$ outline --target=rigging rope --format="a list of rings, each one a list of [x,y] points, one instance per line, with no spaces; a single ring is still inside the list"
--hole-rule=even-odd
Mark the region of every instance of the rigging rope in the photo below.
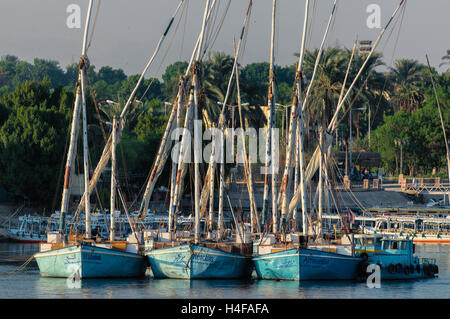
[[[187,22],[188,13],[189,5],[189,0],[186,0],[185,5],[183,8],[182,12],[182,16],[184,13],[186,9],[186,15],[183,17],[185,17],[183,29],[182,37],[181,41],[180,52],[178,60],[181,60],[181,57],[183,52],[185,35]]]
[[[167,57],[169,51],[172,46],[173,43],[179,27],[181,21],[183,17],[185,5],[184,5],[181,13],[179,18],[178,19],[175,29],[173,33],[170,41],[161,59],[161,61],[155,74],[157,76],[161,70],[162,66],[164,63]],[[149,84],[139,100],[142,101],[148,92],[152,85],[156,79],[157,78],[151,78],[151,80]]]
[[[374,71],[375,68],[371,68],[373,69],[370,69],[363,83],[356,94],[352,101],[351,101],[349,105],[343,113],[341,119],[337,121],[336,126],[335,124],[336,127],[340,124],[355,102],[357,98],[362,91],[371,75]],[[382,52],[384,51],[388,43],[390,38],[392,35],[399,20],[398,15],[395,19],[394,25],[385,41],[384,45],[381,51]],[[373,64],[375,64],[381,59],[382,55],[380,54],[375,60]],[[377,108],[377,110],[379,105],[378,103]],[[402,18],[403,20],[403,15]],[[397,40],[398,42],[398,37]]]
[[[401,19],[394,47],[390,63],[390,67],[392,67],[393,63],[394,56],[396,51],[402,25],[406,9],[407,2],[405,2],[405,4],[403,8],[402,7],[402,12]],[[376,118],[377,113],[379,109],[379,105],[381,104],[381,100],[383,95],[381,92],[380,97],[379,100],[375,109],[375,112],[373,117],[372,117],[370,125],[372,126]],[[382,92],[384,92],[388,79],[386,76],[383,86]],[[397,22],[395,22],[393,30],[395,27]]]
[[[309,22],[308,33],[306,38],[305,51],[309,47],[311,39],[313,27],[315,22],[314,18],[316,11],[317,0],[314,0],[313,5],[313,7],[311,17]]]
[[[93,39],[94,32],[96,25],[96,23],[98,18],[101,2],[101,0],[98,0],[98,6],[97,4],[96,12],[94,20],[93,25],[90,36],[90,39],[87,47],[86,50],[87,51],[91,45],[91,43]]]
[[[64,169],[65,159],[63,156],[61,163],[60,169],[58,175],[57,184],[54,197],[52,203],[52,207],[51,212],[54,212],[56,207],[56,202],[58,193],[61,186],[62,177],[62,173]],[[66,140],[63,154],[67,154],[67,150],[69,142],[70,133],[70,129],[68,129],[67,132]]]

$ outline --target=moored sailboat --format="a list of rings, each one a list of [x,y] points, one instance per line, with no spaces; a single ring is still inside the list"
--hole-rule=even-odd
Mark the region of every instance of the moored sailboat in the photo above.
[[[86,55],[87,49],[87,37],[93,4],[93,0],[90,0],[84,33],[82,55],[80,63],[76,88],[76,96],[73,114],[69,151],[68,151],[60,219],[59,231],[47,233],[47,243],[40,243],[39,252],[34,255],[42,277],[69,277],[78,274],[79,278],[126,277],[136,277],[144,275],[147,267],[146,258],[139,253],[139,243],[138,236],[135,231],[124,241],[114,241],[114,236],[108,241],[99,242],[91,238],[91,224],[89,198],[89,174],[87,140],[87,130],[85,88],[85,80],[89,61]],[[85,191],[85,235],[65,235],[65,221],[70,193],[69,185],[75,156],[78,133],[78,126],[80,111],[83,115],[83,136]],[[114,208],[111,212],[112,225],[114,220]],[[116,125],[112,129],[115,136]],[[115,144],[112,151],[115,152]]]
[[[272,234],[262,234],[256,242],[253,260],[258,279],[307,280],[351,280],[356,278],[358,268],[361,264],[362,258],[354,255],[353,242],[347,232],[348,244],[327,243],[322,240],[322,223],[321,219],[322,209],[322,192],[323,180],[328,180],[326,165],[328,153],[326,143],[323,142],[324,122],[319,130],[319,144],[309,164],[315,170],[319,167],[319,181],[318,185],[319,205],[317,220],[314,228],[316,235],[316,242],[310,242],[309,228],[305,202],[306,179],[311,179],[313,174],[310,169],[306,177],[304,166],[303,143],[303,113],[316,72],[323,46],[335,11],[336,1],[334,2],[332,10],[317,58],[312,77],[303,104],[302,99],[301,71],[308,15],[308,1],[306,1],[302,43],[294,88],[294,95],[291,112],[289,139],[286,151],[286,166],[281,185],[280,194],[281,205],[280,232],[278,229],[276,203],[272,205],[273,213],[273,223]],[[290,174],[290,160],[293,147],[295,123],[297,124],[297,136],[296,147],[299,152],[297,161],[300,173],[300,182],[288,206]],[[296,228],[296,218],[292,219],[294,225],[290,230],[285,225],[290,213],[296,214],[297,204],[300,200],[302,204],[302,221],[303,232],[299,234]],[[365,65],[363,65],[344,98],[339,100],[335,116],[336,117],[341,107]],[[381,32],[375,45],[366,59],[365,64],[370,57],[384,32],[386,26]],[[269,105],[275,105],[274,97],[269,97]],[[273,53],[274,32],[272,29],[272,55]],[[273,8],[276,9],[276,0],[274,0]],[[333,133],[333,129],[325,133]],[[274,29],[274,14],[272,24]],[[334,123],[329,123],[333,127]],[[265,217],[263,212],[263,222]],[[398,7],[393,15],[397,12]]]
[[[203,36],[214,4],[207,0],[203,20],[202,30],[199,36],[198,45],[194,50],[196,57],[193,67],[193,74],[188,103],[186,108],[185,129],[194,132],[194,168],[195,178],[194,185],[195,189],[194,206],[194,237],[190,236],[190,231],[185,237],[181,232],[176,230],[176,220],[180,202],[182,187],[182,183],[186,170],[186,165],[184,161],[185,143],[190,143],[190,139],[184,134],[177,154],[180,161],[172,163],[172,179],[171,196],[168,231],[157,238],[148,238],[146,244],[146,255],[149,261],[154,277],[159,278],[200,279],[223,279],[246,278],[250,277],[252,270],[251,258],[252,246],[248,233],[242,234],[235,217],[234,220],[238,234],[236,242],[232,239],[224,239],[222,228],[223,218],[223,150],[223,132],[218,143],[220,146],[215,151],[220,153],[222,159],[219,176],[220,183],[218,228],[217,232],[212,230],[213,218],[213,200],[214,180],[215,160],[210,161],[204,189],[210,192],[210,219],[208,225],[208,239],[202,239],[200,231],[200,224],[201,212],[206,210],[200,198],[200,185],[198,149],[199,145],[198,130],[196,124],[197,116],[200,62],[200,55],[203,45]],[[252,1],[250,1],[235,57],[233,70],[231,74],[218,125],[220,133],[224,131],[224,114],[233,74],[237,69],[237,64],[239,49],[252,5]],[[180,113],[185,80],[180,81],[180,88],[174,108],[178,105],[177,113]],[[161,167],[161,163],[156,162],[154,167]],[[160,150],[165,148],[163,139]],[[155,181],[149,180],[149,185]],[[189,73],[189,66],[185,78]],[[208,187],[207,182],[212,182]]]

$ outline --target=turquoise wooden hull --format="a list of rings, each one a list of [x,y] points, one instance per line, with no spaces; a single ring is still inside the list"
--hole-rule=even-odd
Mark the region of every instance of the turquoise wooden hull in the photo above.
[[[127,252],[112,249],[90,246],[81,245],[57,249],[49,251],[36,253],[34,256],[37,262],[42,277],[61,277],[66,278],[71,276],[79,269],[80,278],[97,278],[130,277],[137,277],[144,276],[147,266],[145,256]]]
[[[357,271],[361,258],[359,258],[333,253],[310,249],[298,249],[295,248],[286,250],[252,257],[258,279],[287,280],[296,280],[300,281],[307,280],[352,280],[356,278]]]
[[[250,278],[252,270],[251,258],[236,254],[226,252],[216,249],[209,248],[197,245],[183,245],[174,247],[152,250],[145,252],[155,278],[199,279],[227,279]]]
[[[434,278],[435,274],[432,270],[431,265],[420,263],[418,258],[414,258],[406,254],[399,254],[397,255],[380,253],[370,254],[366,264],[379,264],[381,272],[381,280],[404,280],[428,278]],[[364,278],[368,275],[366,272]]]

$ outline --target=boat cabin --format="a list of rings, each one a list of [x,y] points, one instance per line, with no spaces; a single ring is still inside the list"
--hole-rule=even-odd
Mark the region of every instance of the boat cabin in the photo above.
[[[355,254],[359,255],[366,254],[369,258],[369,262],[384,265],[395,264],[399,263],[403,265],[409,265],[418,263],[417,257],[414,257],[415,249],[412,238],[407,237],[403,238],[383,235],[367,236],[368,235],[355,238]]]

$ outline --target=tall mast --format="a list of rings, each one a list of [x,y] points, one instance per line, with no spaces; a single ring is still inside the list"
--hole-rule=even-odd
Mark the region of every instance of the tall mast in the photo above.
[[[112,143],[111,166],[111,177],[110,212],[110,241],[114,241],[115,235],[115,219],[114,215],[115,211],[115,206],[116,184],[116,158],[117,130],[118,122],[116,117],[114,116],[112,126]]]
[[[141,203],[140,212],[142,215],[142,212],[146,212],[148,207],[153,190],[156,184],[158,178],[162,172],[164,166],[167,159],[170,147],[170,143],[168,139],[174,128],[175,109],[173,106],[172,111],[163,136],[154,164],[149,177],[144,195]],[[194,59],[199,51],[199,47],[201,34],[200,34],[194,47],[190,60],[189,64],[186,70],[184,75],[183,80],[187,78],[190,72],[194,62]],[[215,4],[215,0],[214,0],[212,4],[209,9],[207,16],[207,22],[208,22],[213,8]],[[179,101],[182,97],[180,95],[180,90],[175,100]]]
[[[84,94],[84,77],[83,73],[86,67],[88,62],[86,54],[87,50],[87,39],[93,3],[93,0],[90,0],[86,19],[83,39],[81,56],[79,64],[78,78],[76,85],[76,95],[72,119],[70,141],[65,170],[65,175],[62,198],[59,231],[64,232],[65,215],[68,211],[70,195],[71,174],[73,171],[74,166],[73,166],[76,153],[79,126],[78,126],[81,103],[83,98],[81,94]]]
[[[169,218],[171,218],[171,224],[169,224],[172,230],[174,226],[172,225],[177,209],[179,203],[181,199],[181,195],[182,183],[184,176],[186,172],[186,164],[184,161],[185,155],[188,150],[190,151],[190,147],[191,141],[188,137],[188,132],[190,133],[192,130],[191,126],[192,121],[193,98],[192,88],[191,90],[188,103],[186,108],[185,117],[184,128],[182,137],[178,152],[178,156],[176,180],[174,187],[173,194],[173,199],[170,213]]]
[[[84,64],[81,70],[81,88],[82,98],[83,120],[83,151],[84,173],[84,187],[86,196],[85,205],[85,237],[90,240],[91,234],[91,227],[90,204],[89,177],[89,163],[87,128],[87,112],[86,108],[85,87],[85,80],[87,69],[86,64]],[[86,27],[84,31],[83,52],[83,56],[86,56],[87,44],[87,40],[89,28],[91,12],[93,3],[93,0],[90,0],[88,12],[86,20]]]
[[[211,170],[211,174],[209,176],[209,189],[210,187],[209,194],[209,209],[208,228],[208,237],[209,239],[212,233],[214,221],[214,184],[215,170]],[[213,141],[211,153],[211,156],[215,156],[216,150],[215,142]]]
[[[121,118],[119,130],[117,136],[118,142],[120,141],[121,133],[125,125],[126,121],[126,117],[128,113],[130,107],[132,103],[136,97],[137,92],[142,82],[147,71],[151,65],[154,60],[172,25],[175,17],[184,0],[180,0],[180,2],[177,7],[169,23],[164,32],[160,38],[152,56],[150,58],[141,75],[126,104],[123,109],[121,114]],[[111,154],[111,143],[112,141],[111,136],[108,139],[96,168],[95,169],[90,182],[89,189],[85,191],[82,197],[78,206],[78,210],[81,211],[84,209],[83,207],[86,196],[86,191],[92,191],[95,187],[98,181],[103,170],[106,166],[110,158]]]
[[[233,78],[236,72],[236,81],[238,81],[238,69],[239,53],[251,11],[252,4],[252,0],[250,0],[244,20],[237,48],[234,53],[234,59],[232,71],[228,81],[227,90],[222,105],[222,109],[219,117],[218,126],[219,137],[216,136],[212,137],[213,141],[209,164],[203,189],[200,201],[200,215],[203,216],[206,209],[206,201],[209,194],[210,204],[208,231],[209,233],[212,229],[213,219],[214,177],[217,164],[216,161],[217,154],[219,157],[219,217],[218,223],[219,227],[219,235],[221,234],[221,230],[223,217],[223,206],[224,170],[223,151],[224,143],[223,139],[224,135],[225,112],[229,96],[231,92],[232,82]],[[252,222],[257,213],[252,210],[252,211]],[[214,141],[218,139],[220,141]]]
[[[177,173],[175,183],[173,190],[173,200],[171,206],[171,213],[175,219],[182,195],[183,185],[183,181],[187,171],[187,165],[184,161],[185,155],[190,149],[191,142],[186,133],[190,131],[192,137],[193,116],[194,100],[193,85],[191,85],[189,99],[187,105],[184,128],[183,134],[180,147],[178,151]],[[202,36],[202,31],[198,38],[192,54],[191,59],[183,80],[189,75],[189,70],[195,65],[194,60],[196,57],[200,57],[200,44]],[[206,21],[207,23],[215,3],[215,0],[209,8]],[[164,164],[164,162],[158,164],[161,169]],[[146,200],[144,195],[144,201],[145,205],[149,205]],[[150,178],[148,186],[152,180]],[[156,179],[152,182],[155,183]]]
[[[427,64],[428,65],[428,69],[433,87],[433,89],[439,113],[441,125],[443,132],[444,140],[446,148],[446,154],[447,164],[448,174],[449,184],[450,182],[450,154],[448,142],[442,113],[437,93],[433,76],[431,70],[430,64],[428,58],[427,54],[426,56]],[[449,187],[448,198],[450,204],[450,189]]]
[[[70,195],[71,174],[73,171],[74,166],[73,165],[77,147],[77,143],[79,127],[79,118],[81,102],[81,88],[80,84],[81,78],[81,74],[79,71],[78,79],[76,85],[76,94],[73,113],[72,119],[70,139],[70,143],[67,158],[65,170],[65,174],[62,198],[59,228],[59,232],[63,232],[65,228],[65,216],[68,211]]]
[[[397,7],[383,29],[381,31],[371,50],[367,56],[361,67],[343,98],[342,98],[340,103],[338,103],[337,107],[332,119],[328,125],[327,130],[327,134],[333,134],[336,129],[337,125],[337,118],[343,105],[347,99],[355,84],[358,80],[370,58],[378,45],[383,35],[404,2],[404,0],[401,0],[400,4]],[[318,146],[317,146],[309,163],[305,173],[305,182],[308,182],[316,172],[318,167],[318,160],[320,151]],[[297,189],[289,205],[290,210],[294,209],[298,204],[300,194]]]
[[[219,147],[222,149],[224,145],[223,140],[225,116],[225,112],[229,96],[230,96],[233,80],[234,75],[237,70],[236,65],[238,65],[238,58],[240,50],[241,45],[249,19],[250,14],[252,5],[252,0],[250,0],[249,4],[243,24],[240,36],[237,47],[237,54],[235,53],[233,66],[231,74],[228,81],[227,90],[224,98],[222,104],[222,108],[221,112],[219,116],[218,125],[218,131],[222,133],[220,133],[219,141],[216,143],[212,143],[213,147]],[[212,189],[209,184],[211,180],[211,172],[216,169],[217,164],[215,158],[217,157],[222,158],[222,154],[218,153],[217,149],[214,149],[214,155],[212,151],[211,154],[207,172],[206,175],[206,181],[203,186],[200,203],[201,209],[200,207],[201,217],[202,217],[206,211],[208,196],[212,197],[211,196],[210,192]],[[223,198],[221,202],[219,194],[219,212],[221,211],[220,202],[223,206]],[[219,184],[224,181],[219,177]],[[219,163],[224,163],[224,161],[220,159]],[[216,135],[215,137],[217,139]]]
[[[300,152],[299,145],[299,141],[296,142],[299,134],[298,130],[303,128],[296,127],[303,124],[299,122],[299,117],[302,117],[301,113],[302,109],[298,107],[302,105],[301,88],[301,73],[304,54],[306,34],[307,32],[307,25],[309,1],[307,0],[305,4],[305,13],[301,46],[294,85],[294,92],[289,123],[288,141],[286,149],[286,162],[280,190],[281,196],[281,213],[280,226],[284,229],[285,220],[288,213],[289,195],[290,186],[292,179],[292,157],[296,158],[296,165],[298,168],[298,152]],[[296,209],[293,216],[295,227],[296,229]],[[297,184],[298,178],[296,175],[295,184]]]
[[[306,43],[307,26],[309,15],[309,0],[306,0],[305,7],[305,12],[302,41],[299,59],[298,70],[297,84],[298,108],[299,114],[297,126],[297,140],[299,168],[300,174],[300,191],[302,210],[302,219],[303,235],[306,236],[308,235],[308,222],[306,206],[306,194],[305,171],[303,145],[303,129],[304,125],[303,118],[302,86],[302,80],[301,73]],[[295,215],[294,220],[294,231],[297,225],[296,222],[297,220]]]
[[[254,198],[254,194],[252,173],[250,153],[248,157],[247,155],[246,146],[244,132],[244,123],[242,115],[242,110],[240,90],[239,77],[239,72],[237,63],[235,64],[236,74],[236,85],[238,106],[240,125],[241,129],[240,134],[242,146],[242,150],[244,161],[244,169],[247,181],[247,188],[249,196],[251,224],[251,233],[255,233],[255,229],[258,234],[261,231],[260,226],[258,219],[255,199]],[[235,49],[235,57],[237,58],[238,53]],[[242,39],[242,34],[245,32],[241,32],[241,41]],[[250,0],[249,9],[252,3]]]
[[[276,107],[275,88],[275,82],[274,65],[275,57],[274,53],[275,47],[275,38],[276,12],[276,8],[277,0],[273,0],[273,4],[272,27],[271,48],[270,69],[270,79],[269,83],[271,91],[271,96],[269,95],[271,114],[271,174],[272,204],[273,232],[276,234],[278,231],[278,221],[277,198],[277,193],[276,188],[277,184],[276,173],[276,152],[275,144],[276,146],[275,133]]]
[[[320,155],[319,170],[318,193],[318,201],[317,224],[317,238],[321,239],[322,233],[322,224],[323,202],[323,188],[324,172],[324,168],[323,161],[324,163],[323,144],[323,127],[322,122],[319,126],[319,139]]]
[[[176,209],[172,209],[177,207],[174,204],[175,200],[174,196],[175,192],[176,179],[177,173],[177,166],[178,166],[176,161],[172,161],[171,184],[169,210],[168,230],[171,234],[171,237],[174,229],[174,224]],[[180,127],[181,123],[181,116],[183,108],[184,103],[185,103],[184,99],[185,87],[185,81],[184,77],[181,77],[180,80],[178,96],[177,102],[176,117],[176,128]],[[175,155],[175,158],[178,158],[180,150],[178,150]],[[143,206],[148,207],[148,204]],[[146,207],[145,209],[144,214],[146,211]]]
[[[274,147],[275,143],[273,133],[275,125],[275,93],[274,70],[274,47],[275,35],[276,13],[277,0],[273,0],[272,20],[271,39],[270,61],[269,76],[268,101],[269,111],[268,123],[267,127],[266,146],[265,180],[264,189],[262,220],[262,224],[265,224],[266,214],[266,210],[268,211],[269,186],[268,179],[269,175],[271,175],[272,201],[272,222],[273,226],[272,231],[276,234],[278,230],[276,184],[275,151]],[[269,171],[269,161],[270,163],[270,174]]]
[[[208,10],[210,7],[210,0],[206,0],[206,2],[203,19],[202,28],[200,36],[200,41],[197,53],[196,60],[194,67],[193,88],[194,86],[194,107],[193,111],[194,127],[194,184],[195,192],[194,190],[195,204],[195,221],[194,225],[195,239],[195,243],[198,243],[200,239],[200,208],[199,204],[200,200],[200,180],[199,163],[201,158],[200,151],[200,145],[201,141],[200,137],[201,131],[201,123],[199,126],[198,119],[198,107],[199,97],[198,93],[199,89],[199,74],[201,66],[199,60],[201,51],[202,51],[204,41],[204,37],[206,26]]]
[[[82,94],[83,124],[83,152],[84,174],[84,187],[86,191],[85,210],[85,237],[90,240],[91,234],[91,224],[90,207],[89,176],[88,148],[87,127],[86,101],[85,96],[85,71],[83,69],[81,79]]]

